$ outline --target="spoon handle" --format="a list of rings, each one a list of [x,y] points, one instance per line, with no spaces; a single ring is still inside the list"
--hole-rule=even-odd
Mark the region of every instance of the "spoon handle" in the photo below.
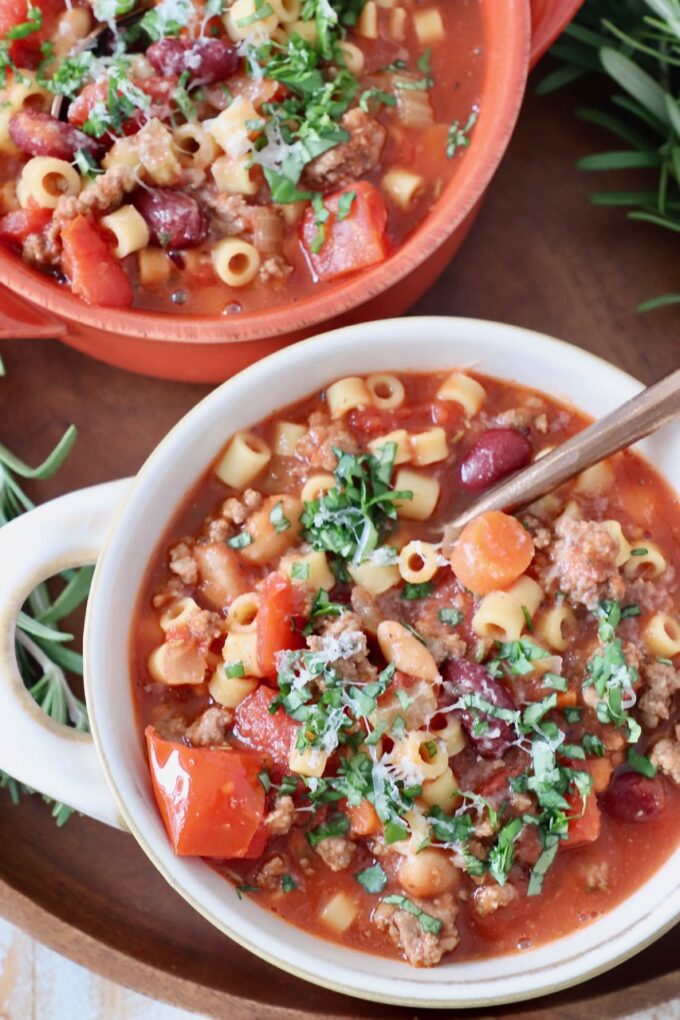
[[[491,489],[462,512],[445,528],[444,547],[450,546],[467,523],[484,512],[492,510],[510,510],[527,505],[593,465],[629,446],[680,416],[680,368],[641,392],[609,414],[586,428],[526,468],[521,470]]]

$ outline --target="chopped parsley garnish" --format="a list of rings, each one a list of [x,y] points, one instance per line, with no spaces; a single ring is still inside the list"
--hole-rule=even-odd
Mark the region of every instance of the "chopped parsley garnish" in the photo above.
[[[571,724],[577,723],[580,721],[582,713],[582,709],[578,707],[563,707],[562,712],[566,721]]]
[[[323,196],[316,192],[312,197],[312,206],[314,213],[316,229],[316,233],[310,244],[310,249],[314,254],[318,254],[321,250],[326,239],[326,232],[325,225],[330,217],[330,212],[326,207],[324,203]]]
[[[606,749],[604,744],[602,741],[597,735],[589,733],[585,733],[582,738],[582,745],[584,750],[588,756],[599,757],[603,757]]]
[[[106,100],[95,103],[90,110],[88,118],[82,126],[82,130],[97,139],[110,132],[116,135],[123,135],[124,126],[131,117],[140,111],[145,112],[149,110],[151,103],[150,97],[130,80],[126,60],[119,60],[112,64],[107,73],[108,85]]]
[[[291,528],[291,522],[284,514],[282,501],[278,501],[272,509],[269,515],[269,520],[277,533],[281,533]]]
[[[442,927],[442,921],[419,908],[413,901],[402,895],[398,894],[393,894],[384,898],[383,902],[390,905],[395,905],[411,914],[418,919],[423,932],[431,934],[438,934]]]
[[[242,661],[235,661],[230,663],[225,663],[225,673],[228,678],[241,678],[245,676],[245,669]]]
[[[635,771],[648,778],[653,778],[657,772],[657,768],[647,756],[641,754],[631,747],[628,751],[627,761]]]
[[[239,19],[235,24],[240,28],[249,27],[254,24],[269,17],[274,13],[270,4],[264,0],[255,0],[255,4],[253,13],[245,17]]]
[[[463,621],[464,617],[463,613],[458,609],[450,607],[446,607],[439,610],[438,615],[440,622],[451,626],[455,626],[459,624]]]
[[[309,579],[310,573],[310,568],[309,563],[297,561],[299,562],[293,562],[291,566],[291,578],[298,580],[304,580]]]
[[[421,644],[426,645],[427,643],[421,634],[410,624],[405,620],[402,619],[400,622]]]
[[[99,167],[96,161],[86,150],[82,149],[76,152],[74,159],[75,165],[82,175],[92,180],[98,175],[104,172]]]
[[[180,77],[173,93],[173,98],[177,106],[181,113],[188,122],[196,119],[196,109],[188,93],[187,86],[191,76],[190,70],[185,70]]]
[[[341,812],[336,812],[329,817],[328,821],[307,833],[307,838],[310,844],[314,849],[322,840],[333,837],[344,836],[349,831],[350,825],[349,817]]]
[[[386,443],[376,455],[354,455],[335,450],[338,462],[335,473],[336,485],[313,501],[307,502],[302,516],[303,536],[317,550],[329,552],[340,564],[360,565],[382,544],[394,525],[397,515],[396,502],[413,498],[411,491],[396,492],[390,487],[397,448],[396,443]]]
[[[644,547],[637,547],[630,550],[630,555],[635,557],[639,557],[644,556],[648,554],[648,549]]]
[[[560,843],[560,836],[555,833],[548,833],[544,836],[543,845],[543,850],[533,867],[527,889],[527,895],[532,896],[540,895],[542,888],[545,876],[554,861],[558,851]]]
[[[495,656],[488,665],[489,671],[495,676],[500,674],[500,664],[505,663],[513,675],[525,675],[534,671],[533,662],[550,657],[550,653],[528,638],[522,638],[518,640],[505,643],[499,643]]]
[[[556,691],[565,692],[568,690],[568,682],[566,678],[551,672],[547,672],[543,675],[542,680],[543,686],[548,687]]]
[[[350,214],[352,206],[357,196],[356,191],[351,190],[349,191],[344,191],[339,197],[336,217],[338,222],[341,222],[347,218]]]
[[[377,863],[372,866],[359,873],[355,874],[356,879],[368,893],[375,894],[379,894],[385,889],[388,880],[386,874],[380,864]]]
[[[15,41],[26,38],[30,35],[40,31],[43,26],[43,19],[42,10],[38,7],[29,4],[27,11],[27,15],[26,20],[12,27],[5,33],[4,38],[9,41]]]
[[[616,628],[622,619],[635,614],[639,607],[627,606],[622,610],[618,602],[609,601],[600,603],[596,612],[599,622],[598,631],[601,644],[601,650],[591,658],[586,667],[587,678],[583,686],[593,686],[598,696],[596,711],[598,720],[603,724],[611,723],[620,728],[626,727],[628,743],[635,744],[641,735],[641,725],[625,710],[634,704],[636,700],[634,688],[639,679],[638,670],[627,663],[621,639],[615,636]]]
[[[503,886],[507,879],[508,874],[514,862],[514,844],[524,826],[522,818],[515,818],[499,831],[496,844],[490,850],[487,861],[489,872],[499,885]]]
[[[348,608],[345,604],[331,601],[329,598],[328,592],[324,589],[319,589],[312,604],[310,615],[314,618],[322,616],[331,616],[336,617],[341,615]]]
[[[239,885],[235,887],[236,894],[239,899],[243,899],[242,894],[245,893],[257,893],[261,891],[259,887],[255,885],[245,883]]]
[[[413,701],[413,700],[406,692],[403,688],[398,688],[395,693],[397,699],[402,710],[405,711],[409,708]]]
[[[472,835],[472,819],[471,814],[447,815],[440,806],[434,806],[427,817],[434,835],[437,842],[445,844],[458,846],[468,842]]]
[[[227,545],[232,548],[237,549],[245,548],[253,542],[252,536],[246,531],[242,531],[237,535],[231,538],[227,541]]]
[[[454,122],[449,129],[447,143],[446,154],[448,158],[453,158],[459,150],[469,147],[471,140],[471,132],[477,121],[478,117],[478,110],[473,109],[468,118],[467,122],[462,127],[458,121]]]
[[[283,777],[278,790],[278,796],[291,795],[297,791],[297,777],[292,775]]]
[[[284,874],[281,878],[280,886],[283,893],[290,893],[298,888],[298,883],[291,874]]]
[[[371,104],[380,104],[392,107],[397,105],[397,99],[393,94],[382,89],[376,86],[372,87],[363,91],[359,99],[359,105],[360,109],[367,113],[371,111]]]
[[[434,589],[434,585],[432,581],[417,583],[405,583],[401,592],[401,598],[407,600],[416,600],[426,598],[430,596]]]

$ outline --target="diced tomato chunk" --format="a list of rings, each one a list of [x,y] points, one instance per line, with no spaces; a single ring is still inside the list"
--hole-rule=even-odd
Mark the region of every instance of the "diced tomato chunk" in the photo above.
[[[264,582],[260,607],[257,616],[257,649],[258,663],[262,672],[267,678],[275,679],[277,674],[276,655],[283,650],[303,648],[305,642],[302,634],[294,627],[297,604],[296,592],[290,580],[281,573],[271,573]]]
[[[0,218],[0,240],[9,243],[20,245],[32,234],[42,231],[52,219],[53,211],[49,209],[44,209],[31,202],[28,208],[12,211]]]
[[[225,859],[244,857],[250,850],[264,816],[265,794],[258,777],[263,765],[262,755],[248,751],[203,747],[194,748],[162,739],[152,726],[148,726],[145,731],[153,789],[160,812],[175,853],[182,856],[193,855]]]
[[[288,759],[289,753],[295,742],[300,725],[289,717],[280,706],[273,714],[269,711],[271,703],[277,695],[263,683],[239,704],[235,712],[235,732],[239,739],[255,750],[266,753],[277,770],[286,773],[290,772]]]
[[[301,223],[301,242],[307,258],[315,275],[322,280],[333,280],[383,261],[390,252],[386,235],[387,210],[384,200],[377,188],[369,182],[362,180],[324,198],[324,207],[330,216],[323,225],[323,243],[318,248],[319,226],[317,213],[312,205],[306,210]]]
[[[260,858],[264,852],[271,834],[270,829],[263,820],[257,829],[247,850],[242,856],[243,859],[251,860],[255,860]]]
[[[49,40],[53,34],[59,17],[66,9],[64,0],[0,0],[0,39],[4,39],[11,31],[21,26],[29,26],[34,23],[37,30],[22,32],[22,37],[10,42],[9,51],[10,58],[17,67],[35,69],[42,59],[41,45]],[[29,17],[29,8],[39,9],[41,15]]]
[[[177,87],[175,79],[163,77],[151,77],[147,79],[135,80],[131,83],[148,96],[152,103],[152,110],[135,110],[122,122],[122,134],[129,135],[137,133],[151,115],[160,119],[169,117],[173,107],[173,94]],[[110,84],[106,81],[98,81],[86,85],[74,101],[70,104],[68,112],[68,121],[77,127],[82,127],[89,118],[96,104],[106,103]]]
[[[101,234],[82,216],[77,216],[66,224],[61,233],[63,248],[62,262],[66,276],[70,281],[73,292],[89,304],[110,307],[124,308],[132,305],[133,295],[131,283],[120,262],[114,257]]]
[[[593,842],[599,837],[601,824],[601,814],[596,795],[592,792],[586,795],[584,808],[584,798],[576,791],[566,797],[570,805],[569,812],[570,818],[567,838],[560,843],[561,850],[569,850]]]

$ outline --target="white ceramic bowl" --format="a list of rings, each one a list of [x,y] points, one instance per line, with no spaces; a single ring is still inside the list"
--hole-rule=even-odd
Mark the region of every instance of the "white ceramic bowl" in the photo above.
[[[312,936],[271,915],[247,898],[239,902],[232,887],[201,860],[173,857],[152,794],[131,696],[128,656],[132,612],[149,558],[179,503],[233,433],[344,374],[382,370],[425,370],[471,365],[486,373],[530,385],[571,401],[594,416],[604,414],[639,390],[640,384],[601,360],[563,343],[517,328],[471,320],[407,318],[349,327],[291,347],[247,369],[208,396],[173,429],[148,460],[136,479],[83,490],[39,508],[0,530],[0,767],[24,782],[105,822],[127,826],[170,885],[220,930],[262,958],[302,978],[353,996],[411,1006],[452,1007],[490,1004],[527,998],[575,984],[616,964],[657,938],[680,917],[680,849],[651,879],[613,911],[577,933],[523,953],[468,963],[451,962],[429,970],[347,949]],[[34,584],[61,569],[98,560],[87,616],[85,640],[86,692],[94,740],[56,726],[38,710],[21,684],[14,654],[14,627],[19,608]],[[680,488],[680,429],[668,430],[642,445],[645,452],[676,488]]]

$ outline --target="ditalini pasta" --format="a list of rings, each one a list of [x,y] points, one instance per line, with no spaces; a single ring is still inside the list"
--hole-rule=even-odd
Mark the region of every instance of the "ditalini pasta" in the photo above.
[[[584,917],[600,916],[636,888],[675,848],[680,807],[680,517],[674,496],[649,466],[628,451],[513,515],[491,511],[472,520],[452,543],[442,529],[465,502],[510,471],[518,450],[526,464],[588,424],[578,412],[538,393],[455,366],[451,370],[422,375],[385,371],[331,378],[320,391],[230,435],[225,421],[224,446],[160,540],[137,605],[131,645],[131,673],[140,727],[146,735],[152,782],[176,852],[203,857],[255,903],[318,937],[423,966],[513,952],[526,937],[532,945],[582,929]],[[364,10],[364,39],[387,13],[421,14],[420,31],[432,38],[449,6],[380,2]],[[271,4],[272,31],[288,33],[306,8]],[[261,232],[275,245],[277,232],[264,220]]]
[[[399,4],[373,0],[124,0],[4,0],[0,10],[0,240],[87,303],[114,308],[132,307],[194,316],[250,313],[300,301],[383,263],[399,250],[456,179],[456,169],[474,140],[486,67],[483,0]],[[377,407],[399,406],[399,393],[384,395],[373,390]]]

